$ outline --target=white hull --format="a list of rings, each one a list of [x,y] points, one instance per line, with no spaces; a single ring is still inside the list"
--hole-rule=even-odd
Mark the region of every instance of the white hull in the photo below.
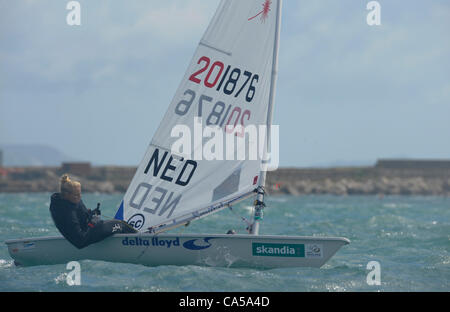
[[[349,239],[343,238],[275,236],[239,235],[168,234],[118,234],[80,250],[71,245],[68,241],[61,237],[47,237],[10,240],[6,241],[10,255],[14,259],[16,264],[25,266],[36,265],[62,264],[79,260],[96,260],[114,262],[139,264],[148,266],[171,265],[193,265],[219,267],[276,268],[287,267],[320,267],[332,257],[340,247],[349,243]]]

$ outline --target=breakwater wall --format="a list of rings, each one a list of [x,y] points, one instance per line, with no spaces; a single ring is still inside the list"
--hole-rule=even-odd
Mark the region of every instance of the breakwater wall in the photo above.
[[[413,168],[409,167],[401,168],[395,168],[379,166],[372,167],[332,168],[320,169],[282,168],[267,174],[266,190],[270,195],[283,194],[299,195],[314,194],[357,195],[429,195],[450,196],[450,168],[435,167]],[[3,168],[0,172],[0,193],[23,192],[56,192],[58,188],[59,178],[62,174],[67,172],[67,168],[48,167],[30,168]],[[81,182],[83,192],[115,193],[124,193],[136,171],[136,167],[93,167],[83,173],[73,173],[73,177]]]

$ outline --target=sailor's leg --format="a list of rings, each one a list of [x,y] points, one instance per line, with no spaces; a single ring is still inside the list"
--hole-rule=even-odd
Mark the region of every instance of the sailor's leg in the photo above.
[[[135,229],[125,222],[121,220],[117,220],[113,219],[115,220],[103,221],[101,227],[102,227],[102,231],[115,234],[126,233],[138,233]]]

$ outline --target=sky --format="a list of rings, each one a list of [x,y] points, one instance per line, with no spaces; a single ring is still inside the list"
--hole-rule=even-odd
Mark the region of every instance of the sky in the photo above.
[[[81,0],[81,26],[69,26],[66,22],[68,0],[0,0],[0,144],[41,144],[56,148],[72,158],[100,165],[138,165],[142,158],[190,62],[198,43],[218,5],[219,0],[99,0],[93,1]],[[450,2],[435,0],[429,1],[381,0],[381,26],[368,26],[366,0],[284,0],[283,7],[277,90],[273,123],[280,126],[280,166],[309,167],[339,164],[373,164],[379,158],[411,158],[450,159]]]

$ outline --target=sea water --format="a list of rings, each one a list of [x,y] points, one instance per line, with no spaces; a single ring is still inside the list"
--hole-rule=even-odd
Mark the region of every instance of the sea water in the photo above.
[[[291,292],[304,291],[450,291],[450,198],[441,197],[391,196],[350,196],[344,197],[323,195],[319,196],[269,196],[259,234],[314,236],[333,236],[348,237],[352,244],[344,246],[321,268],[288,268],[265,270],[205,267],[197,266],[168,266],[148,267],[140,265],[94,261],[80,261],[81,286],[68,286],[66,278],[69,271],[65,264],[28,267],[15,267],[4,242],[8,239],[59,235],[51,219],[49,212],[50,194],[25,194],[0,194],[0,291],[175,291],[179,292],[236,291],[287,291]],[[240,217],[251,219],[252,207],[249,201],[235,206],[233,211],[227,209],[201,220],[192,222],[190,226],[177,229],[170,233],[226,233],[231,228],[244,235],[246,225]],[[114,216],[116,207],[122,195],[84,194],[83,200],[88,208],[95,208],[98,201],[102,204],[101,208],[103,216]],[[376,273],[374,267],[367,264],[375,260],[379,265]],[[375,273],[380,285],[373,282]]]

